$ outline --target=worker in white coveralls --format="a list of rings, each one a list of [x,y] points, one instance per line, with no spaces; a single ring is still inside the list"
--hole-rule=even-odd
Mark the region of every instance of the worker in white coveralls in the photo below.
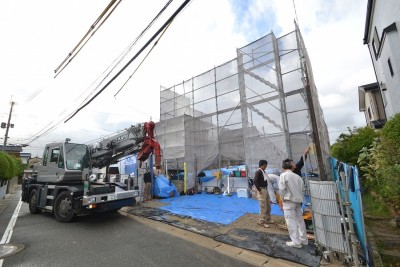
[[[279,192],[281,196],[283,203],[283,208],[285,220],[288,227],[288,230],[291,241],[286,242],[286,245],[292,247],[296,248],[300,248],[304,245],[308,245],[307,233],[301,207],[304,200],[304,193],[303,195],[304,186],[302,178],[298,174],[293,173],[291,164],[290,160],[284,160],[282,164],[283,172],[280,176],[279,185]]]
[[[279,187],[278,185],[280,177],[279,178],[280,173],[278,169],[273,169],[271,174],[270,172],[268,175],[268,190],[271,204],[277,204],[276,194],[274,193],[279,193]]]

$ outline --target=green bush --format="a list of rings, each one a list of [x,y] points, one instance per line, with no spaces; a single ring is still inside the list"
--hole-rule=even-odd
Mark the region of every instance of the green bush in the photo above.
[[[8,161],[4,152],[0,152],[0,180],[8,180],[10,175],[10,166],[9,161]]]
[[[360,167],[364,174],[364,178],[368,187],[372,190],[388,205],[395,211],[400,210],[400,188],[398,185],[400,181],[400,114],[396,114],[393,118],[386,123],[381,132],[380,137],[374,142],[370,148],[364,148],[361,153],[358,160]]]
[[[17,162],[21,160],[19,160],[5,152],[1,151],[0,152],[0,180],[9,180],[13,178],[14,177],[19,175],[21,171],[21,167],[19,163]]]
[[[332,156],[338,160],[344,162],[353,166],[357,166],[360,171],[361,183],[363,187],[368,186],[364,173],[365,173],[358,163],[358,159],[361,151],[370,147],[374,140],[379,136],[379,132],[368,126],[360,128],[354,128],[352,129],[348,128],[348,133],[343,133],[337,138],[336,142],[331,146]]]
[[[383,156],[387,165],[395,165],[400,163],[400,113],[395,115],[392,119],[387,122],[382,130],[381,136],[381,140],[382,150]]]
[[[24,170],[28,168],[28,164],[26,164],[22,163],[21,159],[17,159],[18,171],[19,169],[18,173],[18,177],[22,177],[24,173]]]
[[[366,147],[370,147],[375,138],[379,136],[379,133],[372,128],[368,126],[360,128],[355,128],[352,130],[348,127],[348,133],[343,133],[337,138],[336,142],[332,146],[332,156],[339,160],[356,167],[359,154],[362,148]]]

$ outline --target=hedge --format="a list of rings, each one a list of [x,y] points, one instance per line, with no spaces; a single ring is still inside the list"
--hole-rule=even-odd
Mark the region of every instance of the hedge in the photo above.
[[[0,151],[0,180],[10,180],[14,177],[19,175],[21,171],[20,166],[21,165],[17,162],[21,160],[19,160],[14,157],[3,151]]]

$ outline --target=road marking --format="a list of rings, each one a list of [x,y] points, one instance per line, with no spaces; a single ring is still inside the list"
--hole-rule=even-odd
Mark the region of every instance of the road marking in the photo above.
[[[0,242],[0,245],[9,243],[10,240],[13,232],[13,229],[17,220],[22,203],[22,200],[20,199],[18,204],[14,212],[6,229]],[[0,259],[0,267],[2,267],[3,261],[3,259]]]

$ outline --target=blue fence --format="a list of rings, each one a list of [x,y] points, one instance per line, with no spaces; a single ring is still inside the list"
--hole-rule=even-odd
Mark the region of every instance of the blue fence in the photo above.
[[[335,181],[339,181],[342,199],[344,200],[344,188],[348,188],[348,196],[352,213],[352,218],[354,222],[354,228],[362,249],[364,258],[366,259],[368,265],[370,266],[369,257],[370,253],[367,241],[364,221],[363,212],[362,198],[361,193],[362,191],[359,174],[357,167],[351,166],[345,163],[343,163],[334,158],[330,158],[331,167],[331,171],[333,175]],[[348,183],[344,186],[340,178],[339,169],[343,171],[346,177],[345,181]],[[340,169],[340,165],[342,165],[343,169]]]

